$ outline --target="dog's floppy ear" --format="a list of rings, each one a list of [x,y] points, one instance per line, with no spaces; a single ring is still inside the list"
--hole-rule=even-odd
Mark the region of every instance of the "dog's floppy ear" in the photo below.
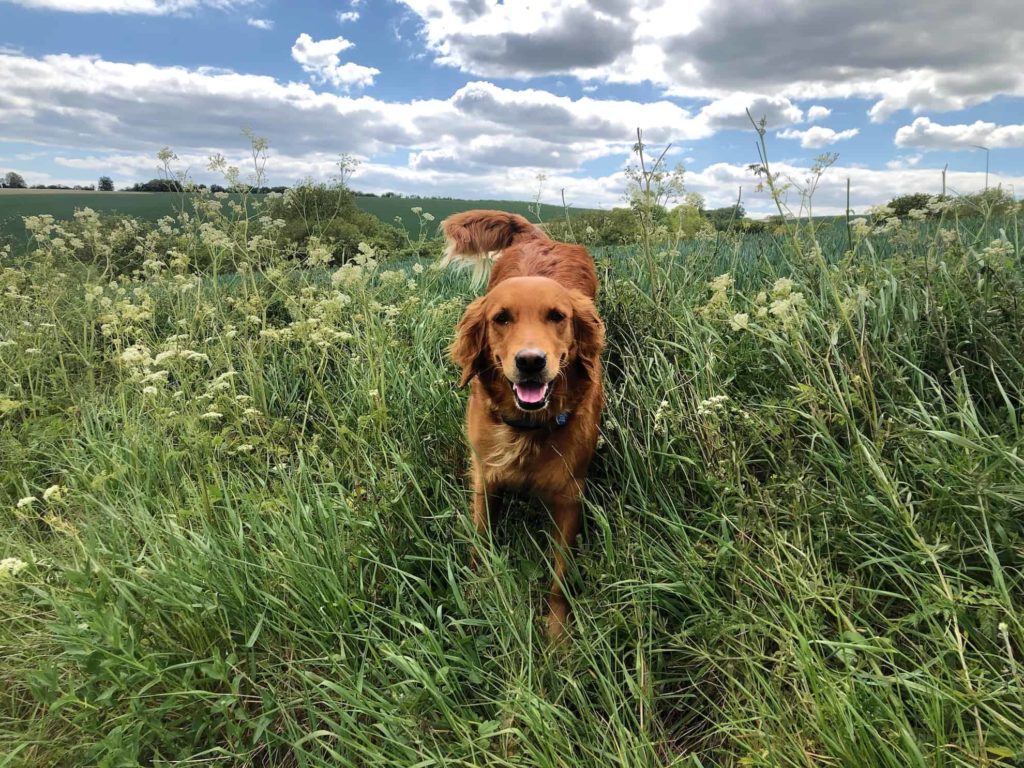
[[[593,379],[600,366],[600,355],[604,347],[605,339],[604,325],[597,312],[594,302],[582,292],[572,290],[574,344],[576,358],[585,374]]]
[[[486,335],[485,297],[480,297],[472,302],[467,308],[457,326],[455,339],[450,348],[450,357],[462,370],[459,387],[465,387],[473,377],[482,371],[487,362]]]

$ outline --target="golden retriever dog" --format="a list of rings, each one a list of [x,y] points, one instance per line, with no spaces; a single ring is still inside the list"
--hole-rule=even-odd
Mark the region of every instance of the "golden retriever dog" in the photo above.
[[[597,440],[603,400],[601,354],[605,330],[594,305],[598,279],[592,258],[583,247],[554,241],[522,216],[497,211],[475,210],[452,215],[442,223],[448,246],[447,262],[467,262],[480,268],[493,261],[486,294],[470,303],[458,325],[450,356],[461,369],[460,387],[471,383],[466,429],[471,450],[472,520],[481,535],[488,533],[490,512],[503,490],[525,490],[539,497],[552,515],[554,526],[554,573],[546,631],[553,640],[565,634],[569,606],[564,594],[565,558],[580,528],[581,498]]]

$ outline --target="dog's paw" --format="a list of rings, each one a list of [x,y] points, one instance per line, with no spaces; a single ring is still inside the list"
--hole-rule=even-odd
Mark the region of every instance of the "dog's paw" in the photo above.
[[[569,635],[569,625],[568,604],[564,600],[558,601],[553,600],[547,617],[546,635],[549,641],[553,643],[565,642]]]

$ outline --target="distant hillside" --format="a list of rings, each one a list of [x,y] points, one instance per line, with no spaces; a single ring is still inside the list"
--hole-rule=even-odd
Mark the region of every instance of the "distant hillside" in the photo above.
[[[105,192],[51,190],[0,190],[0,241],[24,238],[23,216],[49,214],[60,220],[71,219],[75,210],[88,207],[102,213],[114,213],[136,217],[143,220],[154,221],[163,216],[173,214],[182,201],[179,193]],[[533,219],[529,203],[520,201],[465,200],[422,197],[379,197],[359,195],[356,200],[360,208],[379,217],[389,223],[394,223],[397,216],[414,238],[418,233],[416,216],[411,209],[416,206],[435,217],[432,228],[450,214],[476,208],[491,208],[519,213]],[[564,218],[564,212],[560,206],[544,205],[540,209],[542,222]],[[580,213],[590,209],[573,209],[571,213]]]
[[[520,201],[476,200],[451,199],[424,197],[378,197],[361,195],[356,198],[359,207],[390,223],[394,223],[396,216],[400,218],[406,229],[415,235],[417,228],[417,215],[410,210],[416,206],[435,217],[435,225],[451,214],[478,208],[502,210],[521,214],[532,220],[536,218],[532,210],[534,203]],[[566,214],[561,206],[549,205],[541,205],[540,219],[545,222],[562,219]],[[584,208],[569,208],[571,215],[596,210]]]

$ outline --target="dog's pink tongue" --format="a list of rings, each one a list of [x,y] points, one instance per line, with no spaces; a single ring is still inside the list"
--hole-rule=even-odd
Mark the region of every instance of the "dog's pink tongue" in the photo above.
[[[536,403],[542,401],[546,393],[547,385],[538,383],[517,383],[515,386],[516,393],[520,400],[525,403]]]

